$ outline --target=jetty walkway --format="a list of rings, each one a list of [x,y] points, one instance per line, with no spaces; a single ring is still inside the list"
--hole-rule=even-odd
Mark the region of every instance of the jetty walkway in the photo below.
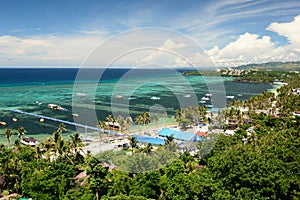
[[[72,122],[55,118],[50,117],[41,115],[39,114],[31,113],[23,111],[16,109],[10,109],[9,111],[16,113],[32,116],[41,118],[49,120],[66,124],[71,125],[78,127],[84,128],[85,130],[89,130],[100,131],[107,134],[111,134],[119,136],[123,136],[123,134],[122,134],[108,130],[103,130],[96,127],[91,126],[77,123]]]

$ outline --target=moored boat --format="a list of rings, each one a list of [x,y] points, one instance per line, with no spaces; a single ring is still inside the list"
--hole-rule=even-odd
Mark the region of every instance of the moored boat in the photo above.
[[[66,109],[58,105],[54,104],[48,104],[48,108],[54,110],[61,110],[65,111]]]
[[[6,126],[7,123],[2,121],[0,121],[0,125],[2,126]]]
[[[201,100],[206,101],[210,100],[210,98],[206,97],[202,97]]]
[[[152,97],[149,99],[156,100],[160,100],[160,97],[152,96],[154,97]]]
[[[234,99],[235,97],[231,95],[227,95],[226,98],[229,99]]]

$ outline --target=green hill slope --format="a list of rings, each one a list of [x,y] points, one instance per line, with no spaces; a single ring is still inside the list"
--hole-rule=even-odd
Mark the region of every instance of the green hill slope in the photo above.
[[[237,69],[254,69],[265,70],[282,71],[299,71],[300,69],[300,61],[295,61],[297,62],[270,62],[258,64],[250,64],[238,66]]]

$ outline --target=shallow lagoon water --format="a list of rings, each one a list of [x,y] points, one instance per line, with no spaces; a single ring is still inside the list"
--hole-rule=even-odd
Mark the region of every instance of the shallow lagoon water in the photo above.
[[[270,84],[232,82],[231,78],[191,76],[183,76],[179,73],[173,73],[155,70],[150,70],[146,73],[140,73],[139,76],[124,76],[128,71],[128,69],[110,69],[104,74],[100,80],[79,81],[80,89],[86,96],[77,96],[74,92],[74,82],[77,73],[77,69],[0,69],[0,121],[8,122],[6,127],[16,129],[20,126],[24,126],[28,134],[32,135],[39,134],[50,134],[58,127],[58,123],[47,121],[40,123],[38,119],[34,117],[13,113],[8,109],[17,109],[69,121],[73,121],[72,101],[76,108],[88,114],[94,110],[99,120],[104,120],[106,116],[112,112],[112,104],[115,113],[127,115],[128,112],[133,118],[138,114],[144,111],[148,111],[160,113],[165,111],[170,115],[174,114],[177,109],[182,106],[178,99],[184,99],[188,104],[193,98],[199,101],[206,93],[222,91],[222,85],[225,86],[226,95],[234,95],[238,99],[243,100],[258,94],[267,89],[273,88]],[[66,111],[56,111],[46,108],[49,103],[57,104],[68,110]],[[97,125],[92,123],[85,117],[81,122],[93,126]],[[213,86],[215,91],[208,91],[207,85]],[[66,127],[71,131],[76,130],[71,126]],[[17,123],[12,122],[13,117],[18,119]],[[2,134],[5,130],[5,127],[0,127]],[[96,91],[93,90],[96,84]],[[158,97],[152,100],[151,97]],[[242,97],[237,95],[242,93]]]

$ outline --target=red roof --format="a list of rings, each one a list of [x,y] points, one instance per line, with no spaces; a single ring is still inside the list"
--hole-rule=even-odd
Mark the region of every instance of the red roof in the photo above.
[[[295,114],[300,114],[300,110],[296,110],[298,111],[295,111]]]
[[[196,134],[201,137],[203,136],[207,136],[207,133],[198,131]]]

